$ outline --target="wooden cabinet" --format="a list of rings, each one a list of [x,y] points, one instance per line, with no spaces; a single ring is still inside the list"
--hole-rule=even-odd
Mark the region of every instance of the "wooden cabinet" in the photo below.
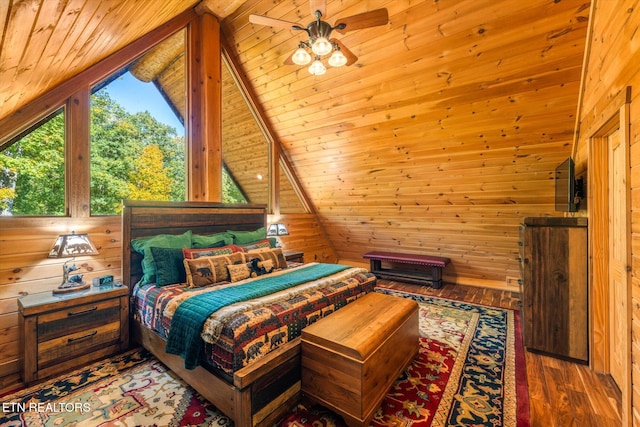
[[[23,363],[23,379],[27,384],[50,376],[81,367],[87,363],[126,350],[129,344],[128,323],[128,287],[111,286],[93,287],[84,291],[55,295],[44,293],[24,296],[18,300],[22,337]]]
[[[566,218],[545,217],[541,218],[526,218],[521,228],[520,255],[522,278],[520,285],[522,301],[522,319],[524,342],[527,349],[582,362],[588,362],[588,300],[587,219],[582,217]]]

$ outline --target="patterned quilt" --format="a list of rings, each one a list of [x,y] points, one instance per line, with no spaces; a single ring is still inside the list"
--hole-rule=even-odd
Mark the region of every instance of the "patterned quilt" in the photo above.
[[[204,359],[228,375],[261,358],[279,346],[299,336],[302,328],[333,312],[362,295],[373,290],[376,280],[374,275],[361,268],[349,268],[335,274],[259,298],[230,305],[215,312],[207,319],[201,333],[204,343]],[[133,307],[135,318],[166,339],[170,331],[173,314],[181,302],[195,295],[225,286],[236,286],[256,279],[247,280],[205,288],[190,289],[183,285],[172,285],[161,287],[151,284],[138,287],[134,290]],[[272,273],[282,275],[293,274],[314,263]]]

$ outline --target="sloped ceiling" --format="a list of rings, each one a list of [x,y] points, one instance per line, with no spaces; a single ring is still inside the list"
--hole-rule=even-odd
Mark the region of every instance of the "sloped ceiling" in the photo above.
[[[387,25],[335,35],[359,58],[353,66],[329,70],[324,76],[312,77],[304,67],[283,64],[304,37],[301,32],[249,24],[249,14],[254,13],[307,25],[312,19],[308,0],[256,0],[227,2],[206,0],[197,9],[209,10],[221,17],[223,34],[248,79],[341,259],[362,261],[362,253],[371,250],[398,250],[438,254],[453,258],[448,273],[463,282],[513,284],[518,275],[518,226],[524,216],[559,215],[553,208],[553,168],[571,153],[590,3],[583,0],[327,0],[327,21],[383,7],[388,9],[390,20]],[[137,0],[11,0],[0,2],[0,118],[198,3],[192,0]]]
[[[327,2],[327,19],[331,24],[338,18],[386,6],[391,21],[384,26],[360,30],[336,36],[360,59],[350,67],[328,70],[324,76],[311,76],[304,67],[282,64],[304,37],[300,32],[248,24],[248,14],[255,13],[306,25],[312,20],[307,1],[260,1],[248,2],[223,21],[223,29],[323,223],[341,260],[362,260],[362,253],[372,250],[390,250],[428,253],[453,258],[449,273],[464,282],[516,285],[518,275],[518,226],[525,216],[560,215],[554,211],[553,169],[571,153],[590,4],[580,0],[477,0],[381,1],[336,0]]]
[[[144,35],[195,5],[198,0],[136,0],[1,0],[0,5],[0,29],[2,33],[0,40],[0,119],[7,116],[22,106]]]

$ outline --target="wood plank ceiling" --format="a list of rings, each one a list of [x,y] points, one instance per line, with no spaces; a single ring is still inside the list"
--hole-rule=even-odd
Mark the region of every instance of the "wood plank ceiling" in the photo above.
[[[388,9],[390,19],[388,25],[335,35],[359,58],[353,66],[328,70],[324,76],[311,76],[304,67],[283,64],[304,37],[300,32],[249,24],[249,14],[254,13],[307,25],[312,20],[308,0],[259,0],[224,2],[209,0],[199,6],[221,15],[223,34],[257,96],[320,218],[340,259],[362,262],[362,254],[372,249],[435,253],[453,258],[447,273],[464,283],[514,285],[518,275],[518,225],[524,216],[557,215],[553,208],[553,168],[571,153],[590,3],[580,0],[369,0],[327,0],[327,21],[383,7]],[[0,2],[0,119],[33,99],[197,3],[192,0],[164,0],[160,8],[155,0],[12,0]]]
[[[304,38],[300,32],[248,24],[248,14],[255,13],[306,25],[312,20],[307,1],[280,1],[264,0],[247,3],[223,21],[223,29],[308,194],[314,204],[341,260],[362,260],[362,253],[376,249],[438,254],[453,258],[447,273],[462,282],[495,285],[516,285],[518,272],[518,226],[524,216],[554,215],[553,170],[571,151],[590,4],[580,0],[500,0],[380,1],[335,0],[327,2],[327,21],[386,6],[391,21],[385,26],[354,31],[338,37],[359,59],[356,64],[314,77],[303,67],[282,64]]]

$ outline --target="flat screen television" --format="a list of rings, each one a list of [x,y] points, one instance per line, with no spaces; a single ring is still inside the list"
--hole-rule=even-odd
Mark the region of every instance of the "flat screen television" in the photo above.
[[[576,188],[575,171],[574,172],[575,164],[570,156],[555,169],[555,210],[563,212],[577,212],[578,210],[580,200],[580,196],[577,192]]]

